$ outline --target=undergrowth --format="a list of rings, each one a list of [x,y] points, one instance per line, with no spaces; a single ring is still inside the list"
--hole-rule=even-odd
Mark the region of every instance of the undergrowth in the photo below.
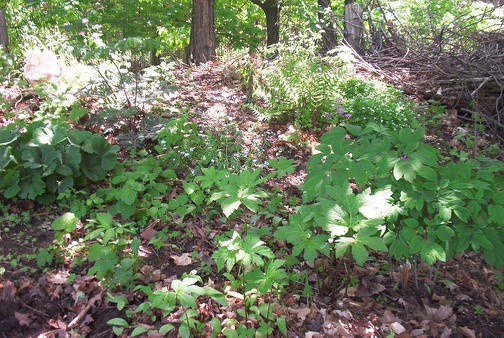
[[[396,264],[432,265],[448,261],[459,252],[482,252],[487,262],[494,267],[504,267],[504,200],[502,163],[484,157],[447,159],[424,141],[425,129],[417,125],[418,108],[393,88],[350,74],[351,68],[336,55],[322,58],[307,54],[282,54],[278,59],[256,73],[256,95],[267,98],[268,107],[260,112],[278,123],[296,123],[300,128],[325,131],[306,168],[308,174],[302,187],[303,197],[300,202],[271,187],[270,182],[279,180],[295,170],[295,161],[283,157],[267,158],[259,150],[247,151],[233,125],[216,132],[199,126],[182,113],[145,123],[145,130],[133,123],[126,129],[116,128],[110,132],[129,134],[121,150],[123,157],[118,161],[119,147],[110,145],[101,135],[78,129],[76,122],[90,113],[76,102],[69,106],[55,99],[43,108],[57,112],[45,121],[20,120],[0,130],[0,190],[5,198],[34,200],[52,204],[54,243],[30,255],[41,268],[48,269],[64,262],[70,271],[84,269],[89,276],[95,276],[121,315],[109,321],[116,335],[166,334],[176,330],[181,337],[196,336],[206,332],[215,337],[221,334],[227,337],[263,337],[276,333],[288,336],[287,322],[274,307],[294,284],[304,284],[303,297],[311,297],[317,289],[308,277],[318,258],[343,259],[363,266],[380,251]],[[202,229],[214,245],[210,258],[193,271],[168,281],[146,276],[141,250],[142,244],[159,251],[167,246],[179,253],[186,249],[179,243],[192,236],[191,222],[220,225],[219,231],[204,225]],[[138,102],[130,85],[137,80],[121,67],[115,80],[101,96],[110,100],[119,88],[123,95],[118,101],[131,110]],[[155,91],[171,83],[171,77],[162,83],[163,75],[171,69],[166,65],[146,72]],[[124,107],[104,110],[105,117],[114,123],[132,118]],[[202,303],[234,312],[228,317],[202,316],[200,307]],[[176,325],[162,321],[169,316],[178,318]],[[145,236],[146,229],[153,229],[159,225],[150,237]],[[9,208],[3,205],[2,212],[9,213]],[[235,306],[229,310],[231,299]]]

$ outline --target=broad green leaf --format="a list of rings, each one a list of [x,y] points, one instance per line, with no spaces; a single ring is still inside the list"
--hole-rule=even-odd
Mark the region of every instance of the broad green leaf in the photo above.
[[[440,206],[439,209],[439,216],[441,220],[446,222],[449,221],[450,221],[452,214],[452,209],[448,207],[442,206]]]
[[[444,250],[439,244],[435,243],[426,243],[423,247],[421,251],[421,256],[422,260],[430,265],[434,264],[437,260],[444,262],[446,261],[446,254]]]
[[[296,165],[294,164],[292,159],[288,159],[284,157],[280,157],[277,161],[277,159],[270,159],[269,162],[269,166],[273,168],[278,169],[273,173],[277,178],[281,178],[283,177],[288,173],[293,173]]]
[[[114,333],[118,336],[121,336],[123,331],[124,331],[125,327],[115,326],[113,326],[112,329]]]
[[[11,148],[9,147],[1,147],[0,150],[0,171],[8,166],[14,159],[10,152]]]
[[[376,191],[374,194],[371,194],[371,190],[372,189],[368,188],[359,196],[360,200],[360,206],[359,210],[361,214],[362,214],[369,219],[382,218],[386,217],[395,212],[396,208],[391,202],[392,196],[392,192],[390,188],[385,189]]]
[[[18,197],[24,198],[33,199],[32,200],[41,195],[44,194],[46,186],[44,181],[42,180],[42,176],[39,174],[35,174],[25,179],[21,180],[20,185],[21,190]]]
[[[116,298],[117,300],[117,309],[120,311],[122,311],[127,303],[128,303],[127,298],[123,296],[120,296]]]
[[[106,323],[110,325],[111,325],[127,327],[128,326],[128,322],[125,319],[121,318],[113,318]]]
[[[358,243],[353,243],[351,246],[352,251],[352,255],[358,265],[362,266],[369,257],[368,250],[362,244]]]
[[[402,158],[394,165],[393,174],[395,179],[399,181],[402,177],[406,181],[412,183],[417,173],[422,167],[422,162],[418,158],[412,155],[406,158]]]
[[[302,241],[294,247],[296,255],[303,251],[304,251],[303,255],[304,259],[311,263],[315,261],[318,251],[326,255],[330,252],[329,251],[328,240],[329,236],[319,234],[309,237],[302,238]]]
[[[426,244],[425,240],[420,236],[418,235],[416,235],[411,239],[410,244],[410,253],[412,254],[420,252],[422,249]]]
[[[149,331],[150,330],[146,327],[142,326],[138,326],[132,331],[131,336],[134,337],[138,336]]]
[[[239,208],[242,202],[236,197],[230,197],[225,199],[221,202],[221,206],[223,210],[224,216],[228,217],[235,211]]]
[[[433,182],[437,182],[437,172],[433,169],[427,166],[422,166],[418,172],[418,175],[428,180]]]
[[[472,242],[477,244],[487,250],[493,250],[494,248],[493,244],[492,243],[485,235],[481,234],[473,235]]]
[[[190,329],[187,325],[187,323],[186,321],[182,321],[181,326],[180,324],[179,330],[178,332],[181,338],[189,338],[191,337],[191,333]]]
[[[3,128],[1,129],[0,130],[0,147],[2,147],[6,146],[10,144],[16,140],[20,134],[18,127],[12,130],[8,130],[4,128]]]
[[[278,317],[276,320],[277,327],[284,337],[287,337],[288,335],[287,327],[285,318],[282,317]]]
[[[137,192],[133,190],[130,186],[124,186],[124,187],[117,191],[117,196],[119,200],[129,205],[132,205],[137,199]]]
[[[53,259],[53,255],[48,250],[44,249],[40,249],[38,253],[36,258],[37,262],[37,264],[39,267],[43,267],[46,265],[51,263]]]
[[[387,251],[387,247],[384,242],[382,238],[378,237],[358,237],[358,242],[374,250],[381,251]]]
[[[175,327],[175,326],[171,324],[166,324],[162,326],[161,326],[158,332],[162,335],[166,335],[166,334],[176,328]]]
[[[390,246],[389,251],[392,256],[398,259],[406,257],[410,255],[409,249],[405,241],[404,241],[400,239],[395,239]]]
[[[217,338],[220,333],[221,333],[222,329],[221,323],[219,319],[220,318],[214,317],[209,322],[210,325],[212,329],[211,336],[213,338]]]
[[[228,306],[228,301],[225,295],[218,291],[210,287],[204,287],[203,290],[203,294],[210,297],[211,298],[218,303],[223,306]]]
[[[335,254],[336,258],[338,258],[344,255],[347,251],[349,247],[353,244],[355,240],[353,238],[347,237],[342,237],[337,240],[335,244]]]
[[[439,225],[436,230],[437,237],[443,241],[444,242],[449,242],[451,238],[455,236],[455,231],[451,228],[446,225]]]
[[[419,221],[413,218],[407,218],[402,221],[406,226],[407,226],[413,229],[416,229],[419,225]]]
[[[494,192],[493,199],[496,204],[504,204],[504,190],[500,191]]]
[[[65,230],[66,232],[70,232],[74,230],[76,227],[79,220],[73,213],[69,212],[67,212],[52,222],[51,227],[54,230],[58,231]]]
[[[488,205],[488,211],[490,218],[491,221],[500,226],[504,226],[504,206],[500,205]]]
[[[108,213],[98,213],[96,216],[96,217],[99,222],[103,227],[108,228],[112,226],[112,215]]]
[[[140,238],[136,237],[132,240],[130,247],[131,245],[131,250],[134,255],[138,255],[141,244],[141,242]]]
[[[180,304],[181,305],[185,307],[190,307],[195,308],[197,307],[195,298],[193,296],[186,294],[179,294],[178,293],[177,298]]]

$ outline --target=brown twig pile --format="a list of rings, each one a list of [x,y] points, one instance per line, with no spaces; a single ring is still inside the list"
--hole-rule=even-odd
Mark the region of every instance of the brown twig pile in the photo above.
[[[389,20],[385,29],[381,30],[381,43],[372,45],[370,53],[361,59],[360,66],[389,82],[402,87],[406,93],[415,94],[427,99],[435,99],[451,109],[457,109],[460,116],[485,122],[490,132],[504,143],[504,22],[490,31],[479,31],[453,23],[440,28],[428,38],[413,39],[414,34],[402,27],[396,28]]]

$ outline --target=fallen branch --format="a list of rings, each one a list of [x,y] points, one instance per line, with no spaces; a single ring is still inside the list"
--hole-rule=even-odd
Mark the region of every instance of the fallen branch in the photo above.
[[[84,309],[68,324],[67,328],[71,329],[77,325],[79,321],[81,321],[87,313],[95,304],[98,300],[101,300],[102,295],[101,293],[96,295],[92,298]]]

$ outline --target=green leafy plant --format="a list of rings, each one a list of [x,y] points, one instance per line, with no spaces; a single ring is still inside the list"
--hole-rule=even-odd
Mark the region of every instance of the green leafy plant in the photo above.
[[[338,258],[350,250],[353,258],[361,265],[369,258],[368,249],[383,251],[388,250],[393,257],[400,259],[417,257],[429,264],[446,260],[455,254],[466,250],[483,251],[487,262],[498,267],[504,265],[504,261],[498,253],[504,248],[503,217],[502,167],[499,162],[451,162],[441,165],[437,149],[422,143],[424,132],[423,128],[412,130],[407,129],[392,131],[381,125],[371,124],[364,128],[349,125],[335,128],[322,136],[318,151],[309,161],[307,166],[308,174],[304,187],[304,204],[292,218],[289,225],[278,229],[276,236],[293,244],[293,254],[304,252],[305,259],[313,261],[318,252],[327,254],[329,244]]]
[[[416,127],[415,123],[419,110],[413,101],[408,101],[403,93],[397,89],[378,81],[367,80],[354,76],[342,80],[337,83],[336,89],[340,96],[341,100],[341,107],[339,111],[341,115],[351,117],[351,123],[355,125],[365,126],[367,123],[372,122],[394,129],[398,129],[412,127]]]
[[[102,136],[85,131],[74,129],[69,130],[66,125],[53,125],[49,123],[35,122],[28,125],[25,132],[21,132],[19,128],[13,125],[5,127],[0,130],[0,189],[7,198],[19,197],[44,201],[53,201],[58,193],[62,193],[75,186],[85,185],[89,181],[99,181],[104,179],[108,172],[114,168],[117,163],[117,155],[118,147],[110,145]]]
[[[285,319],[281,318],[275,318],[272,312],[272,303],[256,304],[257,296],[278,292],[288,283],[288,276],[284,268],[285,260],[276,259],[273,252],[256,234],[255,228],[243,237],[236,231],[232,232],[219,238],[219,248],[212,255],[216,262],[219,271],[225,269],[224,275],[232,282],[232,286],[240,292],[231,292],[237,297],[243,300],[245,309],[237,311],[248,323],[249,318],[254,318],[261,323],[258,328],[241,325],[234,333],[229,329],[224,329],[223,333],[228,337],[254,336],[255,334],[266,335],[273,333],[272,323],[276,323],[277,327],[286,335]],[[234,268],[239,269],[235,274],[231,273]]]
[[[157,329],[144,324],[129,325],[127,321],[121,318],[114,318],[108,322],[113,328],[114,332],[119,336],[127,328],[134,328],[130,335],[133,336],[148,332],[157,332],[164,335],[173,330],[178,329],[178,334],[182,337],[188,338],[203,330],[203,325],[197,318],[198,314],[199,316],[197,302],[203,297],[209,297],[222,306],[228,306],[227,298],[221,293],[211,287],[207,286],[201,287],[196,284],[202,283],[201,277],[194,275],[189,275],[180,280],[177,279],[172,281],[170,287],[164,287],[160,289],[154,290],[147,286],[143,286],[137,287],[147,294],[149,300],[137,306],[133,313],[150,313],[156,309],[161,310],[163,317],[167,316],[177,308],[182,308],[182,313],[180,319],[180,324],[177,328],[172,324],[165,324]],[[214,330],[211,336],[216,336],[220,331],[220,322],[217,318],[213,318],[210,322]],[[124,299],[113,296],[113,300],[119,305],[124,303]]]
[[[272,168],[278,169],[261,178],[261,170],[245,170],[238,174],[234,174],[226,170],[216,170],[214,167],[204,168],[202,170],[203,175],[194,178],[199,184],[199,189],[202,190],[208,189],[210,191],[207,203],[211,203],[215,201],[221,205],[224,216],[229,217],[239,209],[242,205],[253,212],[257,212],[262,203],[261,198],[265,198],[269,195],[259,188],[266,180],[275,177],[283,177],[289,172],[293,172],[294,168],[292,161],[285,158],[281,158],[277,160],[275,159],[269,162]],[[197,186],[193,186],[192,195],[199,191]]]

